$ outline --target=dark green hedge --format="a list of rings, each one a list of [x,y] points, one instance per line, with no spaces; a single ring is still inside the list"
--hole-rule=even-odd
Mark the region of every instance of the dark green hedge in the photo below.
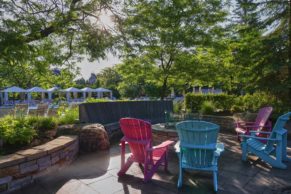
[[[286,112],[288,108],[286,108],[280,99],[276,98],[274,95],[264,92],[257,92],[253,94],[247,94],[243,96],[239,96],[224,94],[196,94],[190,93],[186,94],[185,101],[185,106],[188,111],[195,112],[199,112],[203,103],[207,101],[213,102],[215,104],[215,108],[223,111],[236,112],[249,111],[253,112],[257,112],[259,108],[266,106],[272,106],[275,113],[279,113]]]
[[[187,93],[185,99],[185,103],[186,109],[191,111],[192,112],[198,112],[201,108],[202,104],[206,101],[210,101],[214,103],[216,107],[216,108],[224,110],[230,110],[235,100],[235,96],[231,95],[223,94],[206,94],[208,95],[203,94],[199,94]]]

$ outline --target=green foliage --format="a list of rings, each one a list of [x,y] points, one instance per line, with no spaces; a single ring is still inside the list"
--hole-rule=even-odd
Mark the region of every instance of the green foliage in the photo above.
[[[21,144],[21,145],[30,143],[34,137],[38,136],[37,135],[36,129],[33,128],[27,121],[25,117],[19,117],[15,118],[10,116],[7,116],[0,119],[0,137],[5,143],[17,145],[17,144]]]
[[[32,116],[28,116],[28,117],[24,119],[26,120],[27,124],[37,131],[38,135],[40,136],[44,136],[45,132],[51,130],[56,129],[56,128],[58,124],[58,119],[54,117],[44,117]]]
[[[233,111],[239,112],[240,111],[244,111],[257,112],[259,108],[266,106],[272,106],[274,109],[275,114],[284,111],[282,108],[283,104],[282,101],[275,96],[269,93],[263,92],[256,92],[251,95],[252,94],[245,94],[247,95],[237,97],[234,104],[234,107],[232,107]]]
[[[176,113],[182,113],[185,107],[184,106],[184,101],[174,101],[173,104],[173,112]]]
[[[216,109],[215,104],[211,101],[203,101],[203,102],[199,111],[200,113],[205,114],[210,114],[214,113]]]
[[[109,100],[107,99],[93,98],[87,98],[85,102],[88,103],[92,103],[105,102],[109,102]]]
[[[288,111],[288,107],[284,107],[283,102],[275,96],[269,93],[263,92],[256,92],[252,94],[247,94],[243,96],[238,96],[223,94],[206,94],[208,95],[188,93],[185,99],[185,104],[186,108],[193,112],[198,112],[203,109],[203,106],[211,106],[224,111],[231,112],[246,112],[244,111],[257,112],[261,108],[267,106],[272,106],[274,109],[274,114],[279,114],[283,112]]]
[[[51,68],[57,67],[74,74],[78,73],[77,69],[72,65],[79,60],[84,53],[92,59],[104,58],[106,54],[106,50],[112,46],[112,29],[99,22],[101,12],[105,11],[115,10],[111,1],[103,1],[99,0],[87,1],[72,0],[60,1],[49,0],[45,1],[32,0],[18,1],[0,1],[0,83],[0,87],[4,87],[8,85],[16,85],[22,87],[40,86],[58,84],[61,86],[72,85],[73,79],[67,79],[69,75],[65,73],[59,76],[54,76],[51,72]]]
[[[115,67],[106,67],[108,68],[104,68],[101,72],[96,75],[98,80],[97,81],[100,85],[102,87],[112,90],[113,96],[117,97],[118,99],[120,96],[120,95],[117,89],[118,84],[121,82],[121,76],[118,72]]]
[[[73,124],[78,123],[79,115],[79,109],[77,105],[76,107],[66,108],[66,107],[61,109],[63,110],[58,112],[59,115],[58,119],[58,123],[61,125],[69,124]]]
[[[202,109],[201,108],[201,107],[204,101],[210,101],[214,104],[217,109],[222,109],[220,110],[226,111],[230,110],[233,104],[235,97],[236,96],[224,94],[209,94],[205,95],[203,94],[199,94],[187,93],[185,99],[185,103],[186,109],[190,110],[192,112],[197,112]]]
[[[125,2],[123,10],[126,18],[120,22],[120,27],[123,37],[122,51],[125,57],[125,64],[129,61],[130,65],[138,67],[134,68],[125,69],[131,76],[141,78],[137,83],[145,84],[151,81],[159,90],[159,95],[162,99],[169,94],[169,86],[177,81],[173,77],[180,73],[181,69],[175,68],[177,60],[186,53],[190,55],[195,55],[196,48],[200,46],[210,46],[221,35],[221,29],[219,23],[223,20],[226,15],[222,1],[163,1],[165,0],[151,1],[149,0],[141,1],[134,0]],[[145,93],[135,84],[127,84],[135,87],[131,87],[126,91]],[[149,66],[155,67],[147,71],[142,71]],[[123,84],[122,86],[127,89],[127,85]]]

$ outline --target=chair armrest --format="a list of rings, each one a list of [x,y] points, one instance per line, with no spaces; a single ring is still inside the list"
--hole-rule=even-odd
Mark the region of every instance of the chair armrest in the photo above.
[[[239,121],[235,123],[239,124],[243,124],[241,125],[250,124],[254,124],[256,122],[247,122],[243,121]]]
[[[124,136],[120,141],[120,142],[133,143],[146,145],[151,141],[149,140],[137,140],[128,138]]]
[[[271,134],[273,132],[263,131],[250,131],[251,134],[257,133],[264,134]]]
[[[261,127],[265,127],[261,125],[245,125],[241,127],[248,128],[252,128]]]
[[[215,158],[216,157],[219,157],[220,155],[224,150],[224,144],[222,143],[217,143],[216,145],[216,149],[214,153]]]
[[[255,136],[247,135],[241,135],[239,136],[243,138],[243,139],[247,138],[251,138],[261,140],[276,141],[278,141],[278,139],[270,138],[259,137]]]
[[[154,150],[167,148],[168,146],[176,142],[168,140],[164,142],[163,142],[160,144],[151,148],[148,148],[147,151],[151,151]]]

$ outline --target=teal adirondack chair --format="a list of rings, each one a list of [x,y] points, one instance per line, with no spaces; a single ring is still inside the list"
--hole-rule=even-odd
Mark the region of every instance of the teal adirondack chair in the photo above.
[[[291,160],[287,156],[287,131],[284,127],[286,123],[290,118],[291,112],[289,112],[279,117],[273,128],[272,132],[259,132],[261,133],[270,134],[268,138],[258,137],[255,135],[258,131],[250,131],[252,135],[240,135],[243,139],[241,144],[242,150],[242,161],[246,161],[248,153],[253,153],[267,163],[274,167],[285,169],[287,168],[287,165],[282,162]],[[267,141],[266,145],[259,140],[265,140]]]
[[[182,187],[183,177],[183,169],[198,170],[205,171],[209,171],[213,172],[214,190],[217,191],[217,177],[218,169],[217,165],[218,159],[220,155],[224,150],[224,145],[221,143],[217,143],[217,138],[220,126],[209,122],[201,121],[195,121],[185,121],[181,122],[176,125],[180,141],[179,158],[179,171],[178,188]]]

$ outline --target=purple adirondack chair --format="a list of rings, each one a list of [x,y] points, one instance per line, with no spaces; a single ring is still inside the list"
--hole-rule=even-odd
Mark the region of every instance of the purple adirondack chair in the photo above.
[[[118,177],[124,175],[134,161],[144,165],[144,181],[146,182],[151,179],[153,175],[156,171],[160,165],[164,165],[166,171],[167,169],[167,154],[168,146],[175,142],[171,141],[166,141],[157,146],[152,147],[152,131],[151,124],[148,122],[143,120],[131,118],[121,118],[120,121],[120,126],[124,136],[121,140],[121,168],[118,173]],[[125,144],[128,143],[131,153],[126,162],[125,161]]]
[[[242,121],[236,122],[236,126],[235,130],[236,130],[238,136],[238,140],[241,141],[241,139],[240,135],[250,135],[250,131],[258,131],[257,136],[263,136],[263,134],[258,133],[263,130],[269,131],[269,133],[272,129],[272,125],[270,121],[268,121],[273,109],[272,107],[265,107],[260,109],[256,118],[255,122],[246,122]]]

